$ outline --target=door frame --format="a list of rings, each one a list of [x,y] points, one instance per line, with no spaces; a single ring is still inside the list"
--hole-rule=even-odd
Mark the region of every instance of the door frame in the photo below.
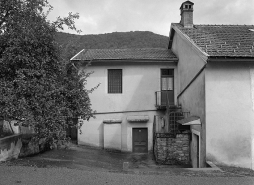
[[[194,156],[198,158],[197,164],[197,168],[200,168],[201,160],[200,156],[201,154],[201,143],[200,132],[196,130],[192,129],[192,142],[195,142],[196,143],[198,147],[197,146],[198,150],[198,156]]]
[[[146,153],[148,153],[148,127],[132,127],[132,153],[134,153],[134,136],[133,132],[134,134],[133,130],[136,129],[146,129],[147,134],[146,143],[146,151],[147,149]]]

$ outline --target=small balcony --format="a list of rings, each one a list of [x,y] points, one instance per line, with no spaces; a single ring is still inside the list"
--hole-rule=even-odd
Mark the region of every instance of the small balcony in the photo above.
[[[158,110],[166,110],[167,106],[172,107],[170,106],[175,106],[174,99],[174,92],[173,90],[171,91],[156,91],[155,94],[156,99],[156,103],[155,105]]]

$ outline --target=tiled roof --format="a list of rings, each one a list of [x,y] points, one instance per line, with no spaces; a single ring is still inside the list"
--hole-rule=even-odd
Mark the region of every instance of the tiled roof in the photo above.
[[[138,49],[136,48],[134,49],[85,49],[83,50],[71,59],[72,60],[173,60],[177,59],[177,58],[172,51],[168,49],[158,48],[142,48]]]
[[[175,23],[171,25],[177,28],[184,34],[192,40],[202,51],[207,53],[209,56],[216,57],[241,57],[254,58],[254,25],[196,25],[192,28],[184,28],[180,23]]]

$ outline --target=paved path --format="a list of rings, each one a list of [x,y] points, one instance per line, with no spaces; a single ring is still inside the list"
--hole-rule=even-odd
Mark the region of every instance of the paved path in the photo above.
[[[189,166],[176,166],[156,165],[151,154],[136,155],[128,153],[119,153],[107,151],[89,147],[82,147],[73,145],[68,149],[54,150],[30,157],[20,159],[3,163],[0,163],[0,185],[18,184],[31,185],[44,184],[42,185],[89,184],[95,185],[100,184],[127,184],[146,184],[150,185],[154,184],[158,185],[165,184],[189,185],[196,184],[208,185],[219,184],[227,185],[229,184],[254,185],[254,173],[247,171],[238,171],[238,169],[227,169],[224,171],[217,169],[210,168],[204,169],[197,169],[185,168]],[[123,163],[128,161],[128,167],[123,170]]]
[[[224,185],[254,185],[254,177],[222,177],[216,176],[198,177],[177,175],[177,176],[170,174],[147,174],[125,173],[101,172],[72,169],[64,168],[42,168],[22,166],[0,166],[0,185],[13,185],[17,184],[30,185],[80,185],[87,184],[98,185],[102,184],[119,185],[131,185],[135,184],[142,185],[140,184],[154,185],[152,184],[159,185],[167,184],[174,185],[196,185],[200,184],[205,185],[217,185],[215,184]]]

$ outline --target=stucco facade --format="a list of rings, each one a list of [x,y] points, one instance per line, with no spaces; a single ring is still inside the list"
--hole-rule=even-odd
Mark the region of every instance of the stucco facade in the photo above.
[[[133,148],[133,128],[146,128],[148,133],[148,150],[152,150],[153,144],[153,128],[154,116],[165,113],[157,110],[155,106],[156,101],[155,94],[156,91],[160,91],[161,81],[161,69],[174,69],[175,77],[177,72],[176,67],[176,62],[168,61],[134,61],[128,60],[126,61],[115,61],[101,62],[97,61],[91,63],[93,64],[86,69],[88,71],[93,71],[87,82],[86,88],[89,89],[99,84],[99,86],[93,93],[89,94],[92,106],[92,109],[96,111],[95,116],[97,118],[92,118],[88,121],[84,121],[81,132],[78,137],[78,143],[95,146],[107,149],[116,149],[118,150],[132,152]],[[112,94],[108,93],[108,69],[122,69],[122,93],[116,94]],[[142,121],[132,121],[128,119],[134,116],[149,118],[148,120]],[[177,78],[174,78],[174,84],[177,84]],[[175,102],[176,100],[176,93],[175,94]]]
[[[253,104],[253,80],[254,76],[253,73],[254,65],[249,63],[237,62],[230,61],[228,62],[215,62],[211,63],[207,66],[206,73],[206,119],[207,127],[206,131],[207,137],[207,159],[219,163],[244,167],[251,168],[253,169],[253,128],[254,119]]]

